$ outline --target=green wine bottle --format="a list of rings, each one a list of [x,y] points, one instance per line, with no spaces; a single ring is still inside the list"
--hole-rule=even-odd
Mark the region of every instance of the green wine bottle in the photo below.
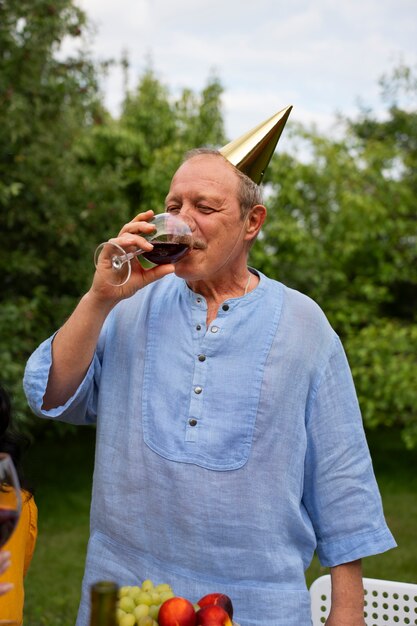
[[[116,615],[116,606],[118,594],[118,587],[116,583],[108,581],[100,581],[91,586],[91,603],[90,626],[117,626]]]

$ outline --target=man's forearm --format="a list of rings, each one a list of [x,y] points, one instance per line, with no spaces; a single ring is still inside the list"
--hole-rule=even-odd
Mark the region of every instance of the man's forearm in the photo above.
[[[359,560],[337,566],[330,569],[332,587],[331,598],[331,612],[326,622],[326,626],[365,626],[364,615],[364,592],[363,587],[361,561]]]
[[[98,302],[88,292],[81,300],[71,316],[58,332],[53,341],[52,348],[52,364],[42,408],[48,410],[62,405],[74,394],[84,377],[94,355],[99,335],[104,322],[113,305],[103,306],[103,303]]]
[[[128,283],[115,286],[111,267],[105,253],[102,260],[100,255],[97,269],[90,290],[81,300],[71,316],[55,336],[52,346],[52,365],[44,398],[42,408],[47,410],[61,406],[74,394],[85,376],[94,354],[102,326],[108,314],[117,303],[132,296],[140,289],[174,271],[173,264],[165,264],[146,269],[136,262]],[[117,237],[110,241],[126,249],[132,248],[150,251],[154,246],[144,237],[156,228],[147,222],[155,214],[150,210],[138,215],[121,229]]]

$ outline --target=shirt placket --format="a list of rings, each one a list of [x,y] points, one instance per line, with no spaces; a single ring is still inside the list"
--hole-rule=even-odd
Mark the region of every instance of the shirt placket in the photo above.
[[[221,326],[217,318],[207,329],[205,323],[207,312],[206,300],[197,294],[194,298],[192,314],[193,332],[195,360],[193,378],[190,393],[190,410],[186,426],[185,440],[188,442],[197,442],[200,428],[206,428],[210,427],[204,417],[205,392],[207,380],[208,362],[215,350],[214,344],[220,340],[221,330]]]

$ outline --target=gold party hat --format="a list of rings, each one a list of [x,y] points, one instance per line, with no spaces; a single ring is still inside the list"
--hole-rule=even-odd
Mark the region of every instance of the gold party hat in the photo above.
[[[290,105],[238,138],[232,141],[219,150],[221,154],[238,169],[244,173],[256,183],[259,184],[262,180],[265,170],[269,163],[293,106]]]

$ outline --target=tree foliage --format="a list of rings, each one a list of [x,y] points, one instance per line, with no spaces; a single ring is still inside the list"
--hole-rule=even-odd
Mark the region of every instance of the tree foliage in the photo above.
[[[417,379],[417,213],[416,209],[417,115],[415,108],[405,109],[398,105],[404,85],[401,76],[410,85],[410,74],[403,69],[396,69],[393,77],[384,80],[385,93],[389,84],[392,101],[382,121],[369,111],[364,111],[354,120],[346,120],[342,140],[334,140],[300,128],[293,131],[304,143],[304,153],[310,157],[303,160],[287,154],[276,157],[269,171],[270,196],[268,201],[269,219],[263,233],[262,245],[254,249],[254,263],[268,274],[312,296],[323,308],[345,344],[357,386],[366,426],[373,427],[383,424],[400,426],[407,446],[417,445],[417,389],[415,383]]]
[[[79,242],[77,236],[77,216],[84,210],[88,210],[88,201],[81,170],[75,168],[71,148],[78,134],[98,107],[94,65],[82,57],[58,60],[56,53],[65,37],[78,38],[85,27],[85,15],[67,0],[48,2],[44,0],[1,0],[0,5],[0,260],[1,286],[0,333],[0,364],[3,382],[13,390],[19,415],[23,414],[25,405],[20,392],[20,382],[25,358],[34,345],[61,316],[66,308],[65,301],[78,291],[85,275],[80,259]],[[66,255],[73,259],[73,268],[61,260]]]
[[[91,176],[98,169],[110,167],[117,172],[122,188],[122,195],[132,217],[141,210],[150,209],[160,212],[173,174],[186,151],[197,145],[206,144],[219,145],[225,140],[221,110],[221,100],[222,88],[217,78],[210,78],[201,94],[196,94],[185,88],[177,98],[172,97],[167,87],[160,82],[152,69],[148,68],[141,77],[134,92],[126,95],[120,118],[94,128],[90,134],[84,136],[79,155],[85,166],[91,170]]]

